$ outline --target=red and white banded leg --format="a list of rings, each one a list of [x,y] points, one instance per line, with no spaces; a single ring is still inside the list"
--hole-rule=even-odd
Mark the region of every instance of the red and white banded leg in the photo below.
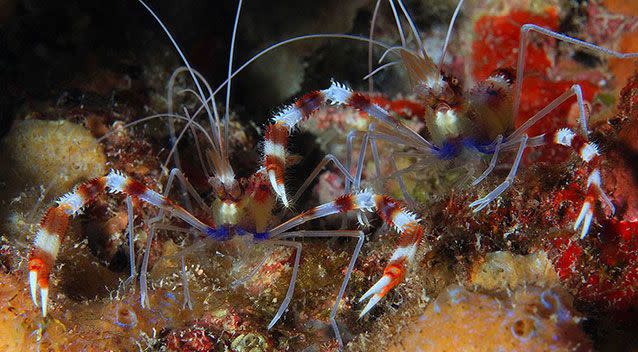
[[[582,207],[578,217],[574,225],[574,231],[581,227],[581,233],[580,238],[583,239],[588,233],[593,217],[593,213],[596,200],[600,198],[610,209],[613,215],[615,211],[615,207],[603,189],[599,168],[601,160],[598,146],[584,137],[579,135],[567,128],[564,128],[547,135],[546,142],[566,146],[572,148],[585,163],[592,168],[592,170],[587,181],[587,193]]]
[[[69,217],[77,214],[100,193],[104,192],[106,183],[106,177],[101,177],[89,181],[76,188],[74,192],[69,193],[59,198],[57,204],[47,209],[39,225],[33,245],[30,251],[28,269],[31,295],[34,305],[38,306],[37,292],[39,288],[42,307],[42,315],[46,317],[47,313],[49,286],[49,277],[59,252],[60,246],[68,228]]]
[[[419,220],[415,214],[405,209],[402,203],[388,196],[375,194],[368,190],[364,190],[360,192],[343,195],[333,201],[308,210],[294,217],[269,231],[273,238],[281,237],[287,231],[308,221],[326,216],[358,210],[376,212],[380,218],[400,235],[398,246],[393,253],[381,279],[364,294],[360,301],[372,296],[359,316],[364,315],[385,296],[388,292],[402,281],[407,270],[407,264],[413,259],[424,232],[424,228],[419,224]]]
[[[155,206],[186,222],[203,233],[208,234],[212,230],[210,226],[204,223],[186,210],[180,206],[174,203],[166,197],[150,189],[141,183],[117,171],[113,170],[106,176],[106,187],[112,193],[120,193],[137,198],[147,203]]]
[[[122,193],[128,196],[136,198],[165,210],[206,234],[214,229],[202,222],[184,209],[158,193],[149,189],[139,182],[112,169],[108,175],[93,179],[80,185],[73,191],[59,198],[56,204],[47,210],[40,223],[29,257],[28,271],[31,294],[34,304],[38,306],[37,292],[39,288],[42,307],[42,315],[46,317],[47,311],[49,288],[49,276],[52,270],[62,242],[68,228],[69,217],[81,213],[82,209],[87,206],[101,193],[108,189],[111,193]]]
[[[307,119],[322,106],[329,102],[341,105],[346,105],[365,113],[382,123],[392,128],[399,135],[405,137],[404,139],[399,138],[401,144],[409,144],[425,150],[433,149],[433,145],[415,132],[403,125],[384,109],[371,101],[369,97],[364,94],[354,92],[342,84],[333,81],[329,88],[319,91],[315,91],[307,94],[291,105],[285,108],[272,118],[272,124],[267,127],[264,145],[264,166],[271,184],[277,195],[285,206],[289,205],[286,194],[284,179],[285,164],[287,155],[287,142],[288,136],[299,123]]]
[[[326,102],[326,98],[324,93],[320,91],[315,91],[305,95],[290,106],[286,107],[275,116],[273,117],[272,122],[267,128],[265,136],[264,147],[264,166],[270,182],[273,189],[284,205],[288,207],[289,203],[287,198],[284,181],[284,176],[287,153],[287,144],[288,136],[296,126],[297,124],[306,119]]]
[[[390,197],[386,196],[375,196],[375,202],[376,212],[382,219],[385,222],[395,229],[400,235],[397,245],[384,271],[383,275],[359,300],[360,302],[370,297],[369,301],[360,313],[359,317],[362,317],[374,307],[390,290],[402,282],[406,275],[408,263],[414,259],[415,254],[424,232],[424,228],[419,224],[419,220],[415,214],[405,209],[402,204]]]

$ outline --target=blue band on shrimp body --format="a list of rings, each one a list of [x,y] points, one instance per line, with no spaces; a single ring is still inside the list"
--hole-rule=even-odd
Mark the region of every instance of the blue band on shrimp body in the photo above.
[[[463,140],[463,144],[465,148],[469,149],[473,149],[481,153],[486,154],[492,154],[494,153],[495,145],[494,143],[484,143],[471,138],[468,138]]]
[[[223,240],[229,239],[230,235],[230,232],[228,227],[224,226],[217,228],[208,228],[206,235],[216,240],[222,241]]]
[[[461,150],[459,143],[457,141],[449,140],[445,140],[442,145],[434,150],[434,153],[437,158],[441,160],[450,160],[456,157],[460,154]]]
[[[240,236],[247,235],[252,235],[253,239],[257,241],[261,241],[266,240],[270,238],[270,233],[268,232],[253,232],[255,233],[246,230],[242,228],[236,227],[236,231]]]
[[[258,241],[261,241],[266,240],[270,238],[270,233],[268,232],[257,232],[253,234],[253,238]]]

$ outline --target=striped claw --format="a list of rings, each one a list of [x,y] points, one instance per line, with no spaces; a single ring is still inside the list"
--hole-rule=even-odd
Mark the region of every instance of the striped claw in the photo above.
[[[32,300],[35,306],[39,308],[39,305],[37,297],[37,293],[38,285],[37,280],[38,278],[37,271],[30,271],[29,274],[30,291]]]
[[[286,165],[288,136],[300,122],[307,119],[319,108],[325,103],[326,99],[325,95],[319,91],[314,91],[305,95],[291,105],[284,108],[272,118],[272,123],[267,127],[264,140],[264,165],[270,182],[273,189],[286,208],[289,206],[284,183],[284,174]]]
[[[401,248],[397,248],[389,265],[385,268],[383,277],[378,281],[365,293],[362,296],[359,300],[360,303],[370,296],[369,301],[360,313],[359,318],[363,317],[367,313],[393,288],[403,281],[407,270],[406,271],[405,263],[408,258],[411,258],[416,250],[416,246],[412,246],[413,250],[410,257],[407,257],[401,254],[403,253],[397,254],[397,252],[405,252]],[[392,260],[399,255],[401,255],[400,259],[396,260]]]
[[[274,171],[269,169],[268,174],[269,180],[272,187],[276,194],[282,202],[285,207],[289,207],[289,203],[286,194],[285,186],[283,182],[277,182],[278,178]]]
[[[41,221],[30,253],[28,266],[29,272],[29,282],[31,297],[35,306],[41,305],[43,318],[47,315],[49,288],[49,276],[59,252],[62,241],[68,228],[69,217],[76,215],[97,195],[105,190],[106,178],[95,178],[79,186],[73,191],[59,198],[56,206],[50,207],[46,212]],[[41,301],[38,305],[38,289]]]
[[[60,248],[61,240],[65,234],[68,227],[69,216],[77,212],[77,209],[64,202],[59,202],[59,206],[49,208],[43,217],[36,235],[32,249],[30,253],[28,266],[29,274],[29,282],[32,300],[37,307],[38,305],[38,289],[40,294],[42,313],[43,317],[47,316],[49,276]],[[75,192],[81,193],[81,189]]]
[[[48,209],[41,221],[29,257],[29,283],[31,295],[34,304],[41,307],[43,316],[47,315],[49,288],[49,275],[52,270],[68,227],[69,218],[78,214],[98,196],[108,189],[112,193],[122,193],[163,209],[178,217],[204,233],[210,232],[210,227],[179,206],[173,203],[168,199],[138,182],[115,170],[111,170],[108,175],[90,180],[80,185],[73,191],[59,198],[57,204]],[[41,302],[37,302],[39,293]]]
[[[48,298],[48,287],[41,287],[40,289],[42,305],[42,316],[45,317],[47,316]]]
[[[582,223],[582,228],[581,232],[580,239],[584,239],[588,233],[592,221],[593,215],[593,208],[592,204],[589,200],[585,200],[578,217],[574,225],[574,230],[578,230]]]
[[[31,291],[31,296],[35,306],[38,307],[39,305],[37,297],[38,293],[38,289],[40,289],[41,300],[42,304],[42,316],[45,317],[47,316],[48,299],[48,287],[41,286],[38,282],[38,275],[37,271],[30,271],[29,274],[30,287]],[[48,285],[48,277],[44,280],[40,280],[46,282],[46,285]]]
[[[595,169],[588,177],[588,192],[578,217],[574,224],[574,230],[577,230],[582,224],[580,239],[584,239],[588,233],[593,217],[594,203],[598,194],[602,192],[600,187],[601,181],[599,170]]]
[[[284,175],[286,164],[286,158],[287,156],[286,149],[289,130],[285,123],[275,123],[268,126],[265,134],[264,151],[264,164],[268,178],[273,189],[278,197],[287,208],[289,205],[286,195],[284,180]]]
[[[359,315],[360,318],[366,314],[392,289],[404,280],[407,270],[407,263],[413,260],[416,253],[417,247],[420,242],[424,232],[424,228],[419,224],[419,220],[415,214],[408,211],[401,206],[401,204],[390,197],[377,195],[374,200],[377,213],[382,219],[385,222],[396,230],[400,235],[397,246],[392,255],[382,277],[360,298],[360,302],[370,297],[368,302]]]
[[[555,144],[572,148],[577,153],[581,160],[594,169],[588,177],[587,186],[587,194],[577,219],[574,224],[574,230],[581,228],[580,238],[583,239],[588,234],[593,218],[593,214],[596,200],[600,199],[610,208],[612,215],[616,212],[613,204],[602,188],[601,176],[599,169],[601,162],[599,147],[594,143],[589,141],[586,137],[580,136],[567,128],[562,128],[548,135],[548,140]]]
[[[37,273],[41,270],[35,269],[29,271],[29,280],[31,295],[33,302],[36,307],[40,306],[38,302],[38,288],[40,291],[40,295],[42,315],[43,317],[47,317],[48,301],[48,280],[48,272],[45,277]],[[32,267],[31,260],[29,266]]]
[[[390,283],[391,279],[386,276],[384,276],[376,283],[365,293],[362,296],[359,300],[359,303],[363,302],[368,297],[372,296],[364,308],[359,314],[359,318],[361,318],[371,310],[383,297],[382,292],[387,291],[385,288]]]
[[[370,189],[365,189],[356,193],[342,195],[333,201],[317,206],[306,211],[273,228],[268,232],[274,237],[311,220],[325,217],[330,215],[360,210],[367,212],[375,211],[380,218],[400,235],[397,246],[392,255],[381,279],[375,284],[361,297],[360,302],[370,297],[366,306],[360,314],[360,318],[371,309],[393,288],[402,282],[407,270],[406,264],[413,259],[424,232],[424,228],[420,225],[417,215],[405,209],[401,203],[388,196],[375,194]]]
[[[49,265],[45,263],[41,258],[33,257],[33,253],[29,261],[29,280],[31,297],[36,308],[41,305],[38,302],[38,289],[40,295],[42,314],[43,317],[47,317],[48,299],[49,275],[50,269]]]
[[[588,233],[593,217],[593,213],[596,199],[599,198],[603,200],[606,205],[610,208],[612,214],[615,213],[615,208],[607,195],[606,195],[601,186],[601,178],[599,169],[594,169],[588,178],[587,187],[588,185],[588,191],[584,202],[578,217],[574,224],[574,230],[577,230],[582,225],[580,238],[583,239]]]
[[[40,291],[42,306],[42,316],[45,317],[47,316],[48,301],[48,276],[38,276],[38,270],[30,270],[29,275],[29,281],[30,285],[31,297],[35,306],[38,307],[39,305],[37,295],[38,297],[38,288]]]

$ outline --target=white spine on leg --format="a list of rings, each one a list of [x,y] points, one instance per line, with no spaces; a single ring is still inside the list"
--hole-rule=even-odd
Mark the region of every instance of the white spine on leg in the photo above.
[[[355,195],[355,204],[358,209],[366,211],[370,211],[376,206],[374,200],[374,195],[372,191],[368,189],[366,189],[356,194]]]
[[[289,105],[281,110],[277,115],[273,117],[273,123],[283,124],[289,131],[293,129],[303,118],[303,114],[297,107],[293,105]]]
[[[111,170],[109,174],[106,177],[106,186],[111,193],[122,193],[126,185],[127,179],[125,175],[120,172],[116,170]]]
[[[348,100],[352,95],[352,91],[344,85],[333,80],[331,86],[327,89],[323,90],[322,92],[326,97],[329,100],[334,104],[346,104]]]
[[[581,149],[579,153],[584,162],[588,162],[590,161],[595,157],[599,155],[598,148],[596,144],[592,143],[586,143]]]
[[[69,215],[74,216],[82,212],[82,209],[84,205],[84,199],[76,192],[70,192],[59,198],[57,202],[58,206],[66,207],[65,212]]]
[[[403,209],[399,212],[398,212],[392,221],[395,226],[397,231],[401,233],[405,232],[406,226],[412,223],[416,223],[418,221],[415,214],[414,214]]]
[[[575,137],[575,133],[574,132],[567,128],[563,128],[559,130],[558,130],[555,137],[555,143],[565,146],[571,146],[572,144],[573,138]]]

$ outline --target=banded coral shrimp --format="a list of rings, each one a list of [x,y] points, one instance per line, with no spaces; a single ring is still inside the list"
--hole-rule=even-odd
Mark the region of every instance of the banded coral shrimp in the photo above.
[[[133,238],[134,201],[147,203],[160,209],[159,216],[146,222],[151,230],[146,242],[150,245],[155,230],[185,231],[176,227],[159,224],[165,212],[183,221],[190,227],[215,240],[224,240],[238,236],[251,237],[254,241],[290,247],[294,250],[294,260],[291,280],[284,298],[267,328],[271,328],[283,315],[292,299],[301,257],[301,243],[290,240],[295,238],[316,237],[349,237],[357,239],[355,250],[351,257],[335,303],[329,318],[339,344],[342,343],[335,317],[341,299],[363,242],[363,232],[355,230],[317,231],[289,231],[308,221],[334,214],[350,212],[354,210],[376,211],[380,218],[405,237],[394,259],[400,263],[410,255],[413,242],[418,242],[423,232],[415,215],[406,210],[400,203],[387,196],[375,194],[365,189],[345,194],[333,201],[308,210],[276,226],[272,226],[275,201],[274,194],[268,189],[268,181],[280,182],[286,156],[278,145],[287,139],[287,135],[293,126],[277,119],[267,128],[266,155],[266,168],[243,180],[236,177],[228,159],[228,108],[223,121],[218,112],[211,89],[205,94],[206,82],[191,66],[160,19],[147,7],[160,24],[186,64],[186,69],[178,69],[175,74],[189,73],[198,91],[185,89],[176,93],[191,93],[203,103],[202,107],[211,123],[211,132],[207,131],[193,119],[199,114],[186,111],[183,117],[170,110],[166,116],[187,121],[183,131],[188,131],[191,126],[202,132],[212,150],[211,155],[213,193],[218,199],[211,210],[188,182],[179,169],[172,169],[163,195],[113,169],[108,174],[80,184],[71,192],[59,198],[57,204],[47,209],[36,234],[29,261],[29,281],[33,303],[41,306],[43,317],[49,315],[49,279],[64,236],[68,228],[69,218],[78,214],[102,193],[122,193],[126,196],[131,272],[131,280],[137,276]],[[192,200],[210,215],[210,219],[202,220],[166,197],[175,180],[188,191]],[[141,304],[148,306],[148,294],[145,287],[149,248],[145,251],[141,276]],[[172,101],[173,78],[170,80],[168,102]],[[342,35],[332,37],[344,37],[367,42],[365,38]],[[233,74],[232,63],[229,67],[228,87]],[[352,176],[341,166],[344,177],[352,180]],[[174,136],[174,146],[178,144],[180,136]],[[303,107],[296,106],[303,119]],[[372,305],[370,303],[361,314],[367,312]],[[282,196],[282,203],[287,206],[287,199]],[[398,276],[391,267],[388,272]],[[313,36],[298,37],[299,41]],[[285,197],[278,185],[277,192]],[[227,94],[227,107],[230,94],[229,88]],[[329,35],[315,35],[315,37],[329,37]]]
[[[313,110],[319,103],[323,103],[327,100],[326,97],[335,97],[339,99],[357,107],[353,102],[360,101],[365,102],[365,95],[354,95],[358,93],[351,93],[342,85],[335,84],[334,86],[322,91],[314,92],[310,93],[299,100],[289,107],[285,108],[277,118],[276,122],[288,129],[305,118],[310,115],[309,110]],[[392,279],[395,278],[401,279],[407,268],[406,266],[402,266],[406,263],[401,263],[397,266],[390,266],[390,268],[397,271],[388,270],[378,284],[373,286],[373,289],[363,296],[371,296],[372,300],[368,302],[369,306],[366,310],[373,305],[380,301],[383,296],[399,282]],[[484,82],[487,87],[480,84],[477,87],[478,92],[473,92],[479,94],[486,94],[490,89],[497,90],[496,88],[503,88],[512,89],[513,76],[512,71],[504,70],[502,71],[497,71],[490,81],[496,81],[486,83]],[[269,180],[273,185],[273,187],[282,199],[285,199],[286,195],[285,190],[282,185],[281,178],[277,179],[277,174],[281,174],[282,166],[276,163],[271,161],[270,165],[266,164],[266,170],[275,174],[274,180]],[[558,132],[561,130],[557,130],[554,137],[560,137],[555,139],[557,143],[562,145],[569,141],[570,146],[574,146],[572,142],[577,141],[577,139],[573,132],[562,131],[563,134],[561,138]],[[445,123],[447,119],[446,116],[442,116],[443,127],[441,135],[439,136],[442,142],[446,139],[446,135],[456,132],[453,124],[449,126]],[[587,211],[581,211],[580,220],[576,221],[576,224],[584,222],[583,227],[580,232],[582,237],[584,230],[589,227]],[[450,94],[443,99],[443,103],[450,105],[453,105],[451,100],[462,96],[452,88]],[[285,144],[282,140],[278,139],[274,132],[268,136],[272,143],[281,146]],[[360,179],[364,176],[361,176],[364,161],[360,161],[357,165],[355,169],[357,175],[355,179]],[[518,143],[525,144],[520,140],[512,146],[512,149],[517,149],[517,158],[520,162],[523,147],[517,146]],[[375,131],[369,131],[367,135],[363,134],[364,141],[368,136],[368,140],[372,139],[370,148],[373,149],[373,143],[375,143]],[[269,151],[267,150],[272,156],[276,156],[277,154],[281,154],[281,149],[271,146]],[[579,111],[581,117],[584,116],[583,103],[581,98],[579,106],[577,107],[581,108]],[[586,159],[587,153],[581,153],[582,148],[575,148],[580,153],[579,157],[582,159]],[[513,126],[508,126],[506,122],[503,127],[501,125],[502,131],[506,131],[509,129],[513,130]],[[406,53],[407,59],[408,62],[411,58],[418,62],[413,65],[419,65],[418,58],[409,57],[410,53]],[[494,156],[490,161],[490,165],[495,164],[497,159]],[[464,148],[467,147],[472,148],[477,146],[471,144],[469,145],[460,145]],[[491,202],[493,199],[488,199],[482,204],[476,204],[479,206]],[[410,248],[406,248],[406,252],[416,250],[415,246]],[[441,103],[439,95],[434,99],[437,103]],[[392,132],[392,128],[397,128],[397,124],[392,124],[391,120],[391,127],[390,129]],[[434,127],[433,130],[437,130],[436,119],[433,123]],[[506,113],[504,113],[499,117],[503,117],[507,122]],[[491,155],[498,154],[494,151],[493,153],[483,153],[483,154]],[[494,144],[497,145],[503,143],[503,140],[502,140]],[[408,135],[411,135],[409,131],[402,130]],[[363,146],[367,147],[368,142],[363,142]],[[558,99],[568,99],[565,95]],[[573,91],[566,94],[574,94],[579,95]],[[498,116],[501,114],[493,112],[489,112]],[[505,107],[504,110],[508,111],[511,107]],[[504,122],[497,118],[495,122]],[[358,185],[354,183],[353,187],[357,189]],[[581,140],[579,143],[583,144],[587,142]],[[486,144],[482,146],[487,148],[490,144]],[[499,136],[495,135],[489,138],[496,138]],[[457,154],[454,159],[459,161]],[[401,138],[406,138],[406,135],[401,135]],[[378,137],[377,141],[381,141],[383,139]],[[498,197],[498,194],[491,194],[495,197]],[[450,78],[445,78],[450,80],[450,84],[453,79]],[[594,187],[593,191],[598,191],[598,189]],[[433,71],[424,70],[425,73]],[[406,171],[414,171],[414,169],[410,169]],[[365,106],[359,106],[359,108],[363,108]],[[442,110],[442,115],[446,115]],[[497,127],[495,131],[500,131]],[[513,124],[510,117],[509,121]],[[594,182],[593,187],[597,186]],[[522,72],[522,69],[516,72]],[[515,110],[513,106],[510,109]],[[509,133],[515,133],[510,130]],[[449,84],[446,80],[445,84]],[[441,156],[445,156],[442,152]],[[555,101],[555,104],[560,104]],[[435,107],[430,107],[434,110]],[[499,87],[498,84],[503,85]],[[513,105],[515,103],[509,102]],[[351,153],[347,156],[350,157]],[[435,64],[430,66],[436,66]],[[431,88],[430,86],[425,88]],[[480,89],[486,89],[483,91]],[[454,120],[452,117],[450,120]],[[362,156],[365,153],[361,153]],[[377,162],[379,159],[377,156]],[[595,176],[595,173],[591,174]],[[396,264],[395,262],[390,264]],[[359,181],[364,182],[365,180]],[[445,111],[446,113],[449,109]],[[446,128],[451,127],[451,129]],[[353,183],[352,180],[349,181]],[[501,188],[507,187],[506,183],[506,186]],[[593,177],[594,181],[595,177]],[[408,198],[409,194],[407,194]],[[354,99],[347,99],[352,98]]]
[[[400,62],[391,62],[371,71],[372,75],[393,65],[404,64],[419,102],[425,106],[426,137],[405,126],[388,111],[373,102],[366,94],[354,91],[335,81],[329,88],[311,93],[299,100],[288,110],[284,110],[279,117],[282,124],[294,124],[302,118],[295,106],[312,107],[314,111],[327,102],[347,106],[373,118],[367,131],[350,133],[347,142],[346,165],[350,166],[354,139],[361,138],[359,158],[354,170],[354,182],[346,179],[346,190],[356,189],[361,186],[367,147],[371,149],[374,178],[396,179],[408,204],[415,204],[403,183],[404,174],[422,172],[437,164],[444,164],[443,169],[468,166],[468,159],[486,157],[490,159],[487,168],[471,184],[476,186],[492,173],[501,155],[515,150],[515,157],[504,180],[484,196],[467,205],[476,213],[484,209],[502,195],[514,182],[525,150],[553,144],[570,150],[581,160],[588,171],[584,194],[578,214],[573,223],[573,230],[578,232],[581,240],[589,234],[598,201],[613,215],[616,208],[604,189],[601,174],[602,156],[598,145],[589,140],[588,114],[581,86],[575,83],[566,91],[557,93],[548,104],[542,107],[519,126],[514,126],[519,113],[521,98],[524,94],[525,60],[531,33],[584,50],[611,57],[629,60],[638,58],[638,53],[623,53],[577,39],[534,24],[522,23],[515,67],[497,68],[486,80],[478,82],[466,92],[456,78],[443,72],[443,62],[454,24],[464,1],[458,3],[447,32],[439,62],[435,63],[426,52],[419,33],[402,2],[390,2],[402,43],[385,52],[398,51],[401,57]],[[575,106],[581,130],[580,134],[565,126],[528,137],[528,130],[572,97],[576,100]],[[401,281],[390,278],[397,277],[386,273],[362,298],[372,297],[370,308]],[[404,18],[417,46],[415,50],[409,49],[401,23],[400,12]],[[401,145],[395,153],[382,157],[380,143],[392,145],[389,150]],[[396,159],[410,159],[410,165],[402,170],[396,167]],[[402,280],[408,268],[402,264],[395,268]],[[382,175],[381,164],[390,164],[390,176]],[[274,190],[282,183],[271,180]],[[277,193],[282,198],[286,191],[282,188]]]

